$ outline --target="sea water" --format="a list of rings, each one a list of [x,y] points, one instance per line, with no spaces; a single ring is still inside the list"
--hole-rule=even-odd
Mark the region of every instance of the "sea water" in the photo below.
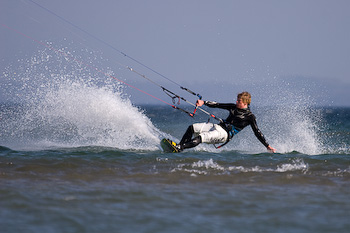
[[[20,62],[22,67],[16,69],[16,77],[12,68],[3,73],[3,77],[12,79],[9,83],[2,82],[2,89],[18,97],[19,103],[3,103],[0,108],[0,232],[350,232],[350,108],[315,107],[295,105],[252,106],[260,128],[271,145],[277,149],[277,154],[268,153],[256,138],[249,126],[241,132],[228,144],[219,150],[210,145],[204,145],[176,154],[162,152],[159,145],[161,138],[166,137],[178,141],[191,123],[207,121],[207,117],[200,114],[193,119],[179,111],[165,105],[133,105],[120,83],[110,83],[96,84],[93,74],[88,74],[79,66],[70,67],[50,63],[52,58],[43,55]],[[215,114],[224,118],[227,112],[215,109]]]

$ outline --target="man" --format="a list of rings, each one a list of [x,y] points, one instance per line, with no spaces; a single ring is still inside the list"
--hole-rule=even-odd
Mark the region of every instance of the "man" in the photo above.
[[[222,121],[220,124],[206,123],[197,123],[190,126],[188,128],[177,147],[181,151],[184,149],[195,147],[201,143],[216,144],[221,143],[225,144],[236,134],[249,125],[251,125],[253,132],[260,142],[266,147],[268,151],[275,153],[277,151],[268,144],[265,138],[257,126],[256,119],[252,112],[250,111],[249,106],[251,102],[251,95],[247,92],[238,93],[236,104],[230,103],[220,103],[209,101],[198,100],[196,104],[198,106],[205,105],[212,108],[219,108],[229,110],[229,115],[226,120]],[[194,134],[195,138],[191,138]]]

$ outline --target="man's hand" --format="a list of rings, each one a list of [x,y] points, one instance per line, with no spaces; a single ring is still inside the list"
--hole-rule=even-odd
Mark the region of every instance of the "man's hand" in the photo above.
[[[204,103],[204,101],[202,100],[197,100],[196,105],[196,106],[201,107]]]
[[[268,146],[267,149],[269,152],[276,153],[276,149],[272,148],[274,147]]]

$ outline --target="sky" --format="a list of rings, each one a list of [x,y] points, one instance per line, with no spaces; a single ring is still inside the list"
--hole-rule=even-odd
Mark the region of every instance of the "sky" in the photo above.
[[[87,0],[32,0],[73,24],[78,26],[113,47],[162,74],[178,84],[200,93],[204,99],[226,102],[232,101],[239,91],[249,90],[255,97],[256,103],[262,104],[266,102],[273,105],[275,100],[285,95],[294,98],[290,93],[310,97],[316,105],[339,106],[350,106],[350,0],[295,0],[291,1],[269,0],[264,1],[256,0],[224,0],[220,1],[200,0],[179,0],[175,1],[161,0],[103,0],[99,1]],[[172,88],[181,93],[178,87],[93,38],[41,8],[29,0],[0,0],[0,74],[10,66],[14,66],[19,59],[33,56],[43,46],[31,39],[43,42],[49,41],[59,48],[65,43],[68,50],[84,48],[101,53],[107,61],[96,64],[103,69],[112,69],[116,77],[149,91],[156,88],[146,81],[130,73],[120,71],[120,63],[137,68],[139,72],[164,86]],[[153,100],[134,90],[127,90],[136,103],[153,103]],[[0,97],[5,100],[6,90],[0,88]],[[163,98],[168,98],[162,93],[156,93]],[[277,93],[273,99],[267,96]]]

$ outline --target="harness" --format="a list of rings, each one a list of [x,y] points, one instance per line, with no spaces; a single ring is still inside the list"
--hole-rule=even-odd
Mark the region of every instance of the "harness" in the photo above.
[[[217,149],[218,149],[224,146],[232,139],[234,135],[238,134],[242,129],[236,128],[232,125],[228,123],[225,121],[224,121],[219,124],[223,129],[225,129],[228,135],[226,142],[225,142],[222,144],[218,146],[217,147],[214,143],[214,147]]]

